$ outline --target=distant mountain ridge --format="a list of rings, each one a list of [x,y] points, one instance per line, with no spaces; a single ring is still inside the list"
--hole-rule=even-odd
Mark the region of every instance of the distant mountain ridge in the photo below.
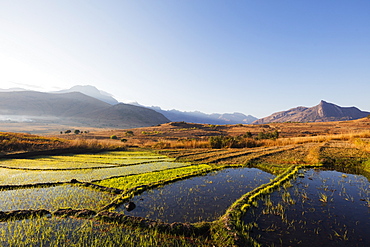
[[[258,119],[250,115],[245,115],[241,113],[228,113],[220,114],[216,113],[210,114],[203,113],[199,111],[188,112],[176,110],[163,110],[159,107],[149,107],[141,105],[137,103],[130,103],[133,105],[148,108],[160,113],[173,122],[178,122],[183,121],[191,123],[199,123],[220,125],[229,124],[249,124]],[[58,91],[53,93],[79,92],[98,99],[110,104],[114,105],[119,103],[112,95],[108,93],[98,89],[93,86],[89,85],[81,86],[80,84],[69,89],[63,90]]]
[[[190,112],[175,110],[164,110],[159,107],[152,106],[147,108],[152,109],[162,114],[173,122],[178,122],[182,121],[191,123],[210,124],[220,125],[231,124],[249,124],[258,119],[250,115],[246,115],[242,113],[231,113],[217,114],[219,113],[208,114],[198,111],[194,111]],[[135,103],[136,106],[140,104]]]
[[[145,127],[169,122],[169,120],[161,114],[153,110],[141,107],[120,103],[112,106],[112,105],[79,92],[61,93],[47,93],[32,91],[17,91],[13,92],[0,92],[0,117],[5,116],[10,120],[14,117],[26,116],[26,120],[35,122],[42,121],[54,122],[60,124],[77,124],[94,127],[127,128]]]
[[[89,85],[76,85],[69,89],[62,90],[54,92],[52,93],[61,93],[76,92],[80,92],[84,94],[100,100],[109,104],[114,105],[119,103],[112,95],[108,93],[98,89],[96,87]]]
[[[253,122],[253,124],[263,124],[275,122],[320,122],[337,121],[341,121],[352,120],[362,118],[370,115],[370,112],[362,111],[355,107],[341,107],[332,103],[329,103],[323,100],[317,105],[309,108],[300,106],[300,107],[293,108],[288,110],[275,113],[267,117],[259,119]]]

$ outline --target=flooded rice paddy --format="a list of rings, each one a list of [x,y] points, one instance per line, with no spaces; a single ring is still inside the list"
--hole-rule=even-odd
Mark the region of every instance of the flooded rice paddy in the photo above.
[[[155,189],[150,190],[134,197],[132,201],[136,204],[136,208],[128,213],[125,209],[125,205],[120,206],[116,211],[132,216],[140,216],[171,223],[172,222],[189,222],[212,221],[220,217],[233,202],[249,191],[265,183],[266,183],[275,176],[255,168],[229,168],[220,171],[212,172],[205,176],[196,177],[180,181]]]
[[[32,188],[8,190],[0,191],[0,211],[25,210],[34,209],[32,210],[43,209],[53,211],[62,208],[87,209],[96,210],[104,206],[114,199],[117,196],[111,194],[90,189],[83,187],[68,185],[63,185],[61,186],[38,188]]]
[[[251,235],[258,242],[264,246],[370,246],[370,184],[367,178],[363,176],[344,173],[336,171],[326,171],[315,169],[302,171],[297,178],[283,188],[266,197],[258,202],[258,207],[248,211],[243,220],[245,224],[252,228]]]
[[[162,170],[179,167],[187,166],[190,164],[178,162],[154,162],[150,163],[118,167],[112,167],[100,169],[92,169],[70,170],[41,171],[31,170],[14,169],[0,168],[0,185],[18,185],[27,184],[61,182],[67,182],[73,179],[84,182],[89,182],[95,180],[100,180],[116,176],[122,176],[132,174],[138,174]]]

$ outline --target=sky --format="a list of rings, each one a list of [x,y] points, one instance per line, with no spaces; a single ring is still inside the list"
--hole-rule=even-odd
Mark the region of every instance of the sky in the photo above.
[[[69,88],[75,85],[91,85],[111,94],[121,102],[137,102],[143,105],[186,111],[201,111],[207,113],[228,113],[239,112],[261,118],[276,112],[300,106],[313,107],[323,100],[342,106],[354,106],[370,112],[370,0],[312,0],[308,1],[286,0],[223,0],[146,0],[108,0],[0,0],[0,88],[4,89],[16,87],[39,91],[52,91]]]

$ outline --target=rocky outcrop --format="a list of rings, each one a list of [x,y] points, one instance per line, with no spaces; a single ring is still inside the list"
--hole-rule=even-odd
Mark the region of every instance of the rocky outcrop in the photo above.
[[[263,124],[277,122],[320,122],[337,121],[341,121],[352,120],[362,118],[370,115],[370,112],[362,111],[355,107],[342,107],[322,100],[318,105],[310,108],[306,107],[301,107],[293,108],[288,110],[275,113],[267,117],[254,121],[253,124]]]

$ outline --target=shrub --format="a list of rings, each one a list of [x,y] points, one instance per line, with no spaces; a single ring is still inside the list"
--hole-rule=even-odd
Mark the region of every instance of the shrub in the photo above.
[[[279,133],[276,129],[275,131],[269,132],[264,131],[259,133],[258,134],[257,138],[258,140],[265,139],[274,139],[272,140],[278,139],[279,135]]]
[[[245,138],[252,138],[252,133],[249,131],[247,132],[242,136]]]
[[[127,136],[134,136],[134,132],[132,131],[126,131],[125,134]]]
[[[117,139],[119,138],[115,135],[113,135],[109,137],[111,138],[109,139]]]
[[[230,136],[213,136],[209,138],[209,143],[212,149],[213,148],[219,149],[222,148],[240,148],[249,147],[247,148],[259,146],[257,142],[254,140],[250,138],[246,138],[243,136],[238,136],[234,137]]]

